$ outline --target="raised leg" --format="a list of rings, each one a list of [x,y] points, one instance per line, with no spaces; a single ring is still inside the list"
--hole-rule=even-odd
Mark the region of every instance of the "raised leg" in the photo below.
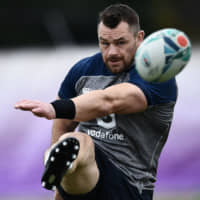
[[[60,184],[65,191],[70,194],[83,194],[87,193],[92,190],[95,186],[98,180],[99,176],[99,171],[95,160],[94,145],[91,137],[86,134],[78,132],[76,133],[67,133],[61,136],[58,142],[50,148],[48,158],[45,165],[45,170],[42,179],[42,186],[48,189],[55,189]]]

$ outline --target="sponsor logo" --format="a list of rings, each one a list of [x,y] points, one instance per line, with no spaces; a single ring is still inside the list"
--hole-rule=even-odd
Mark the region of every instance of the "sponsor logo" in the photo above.
[[[107,131],[97,130],[99,131],[89,129],[88,132],[87,132],[89,136],[94,137],[100,139],[110,140],[115,141],[124,141],[125,139],[123,134],[115,133],[114,133],[111,131]]]

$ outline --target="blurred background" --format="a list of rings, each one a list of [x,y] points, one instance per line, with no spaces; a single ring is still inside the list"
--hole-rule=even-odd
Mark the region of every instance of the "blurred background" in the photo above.
[[[13,110],[14,103],[23,98],[36,99],[49,102],[55,99],[60,85],[70,67],[80,59],[98,52],[96,25],[98,13],[111,3],[125,3],[134,8],[140,16],[141,24],[147,35],[161,28],[171,27],[183,30],[190,38],[193,46],[191,59],[189,64],[177,77],[179,89],[179,96],[175,112],[174,119],[168,140],[160,159],[154,200],[160,200],[170,199],[195,200],[200,199],[200,143],[199,139],[200,133],[200,116],[199,112],[200,92],[199,77],[200,67],[200,27],[198,23],[200,16],[200,1],[194,0],[187,1],[159,0],[132,0],[128,1],[103,0],[99,1],[89,0],[59,0],[55,1],[49,0],[36,0],[6,1],[0,0],[0,87],[1,91],[0,134],[0,200],[23,199],[29,200],[36,199],[53,199],[53,193],[42,188],[39,181],[43,171],[43,153],[50,143],[52,121],[36,118],[29,113]]]

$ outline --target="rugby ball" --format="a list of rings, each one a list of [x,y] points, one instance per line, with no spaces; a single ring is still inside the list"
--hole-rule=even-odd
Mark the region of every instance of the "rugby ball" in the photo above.
[[[135,58],[135,63],[136,69],[139,75],[145,80],[151,82],[163,82],[168,80],[174,77],[185,67],[189,60],[191,56],[191,44],[189,39],[184,32],[176,29],[170,28],[166,28],[155,32],[147,37],[141,44],[137,50]]]

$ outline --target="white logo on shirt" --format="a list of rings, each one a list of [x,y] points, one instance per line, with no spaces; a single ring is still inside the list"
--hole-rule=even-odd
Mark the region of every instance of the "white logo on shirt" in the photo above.
[[[103,139],[110,140],[115,141],[113,140],[118,141],[124,141],[124,139],[125,139],[123,134],[115,133],[110,132],[112,131],[107,131],[103,132],[102,130],[97,131],[95,130],[90,130],[92,129],[88,130],[88,135],[92,137],[95,137],[99,139]]]
[[[85,87],[83,88],[82,89],[82,94],[85,94],[93,90],[90,88]]]

